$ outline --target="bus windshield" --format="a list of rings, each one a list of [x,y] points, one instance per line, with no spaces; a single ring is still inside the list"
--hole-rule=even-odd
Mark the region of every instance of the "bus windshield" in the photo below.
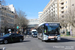
[[[32,32],[35,34],[37,34],[37,32],[35,31]]]
[[[57,26],[47,26],[48,30],[48,31],[52,31],[57,29],[59,27]]]
[[[45,34],[59,34],[59,26],[46,26],[46,29],[47,33]]]

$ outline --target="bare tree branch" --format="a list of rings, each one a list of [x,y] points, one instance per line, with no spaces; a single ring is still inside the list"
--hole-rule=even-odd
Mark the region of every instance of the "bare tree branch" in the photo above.
[[[17,10],[17,14],[18,16],[16,20],[15,19],[15,24],[20,26],[21,27],[25,25],[28,25],[28,20],[26,18],[27,15],[25,14],[26,13],[20,10],[18,12]]]

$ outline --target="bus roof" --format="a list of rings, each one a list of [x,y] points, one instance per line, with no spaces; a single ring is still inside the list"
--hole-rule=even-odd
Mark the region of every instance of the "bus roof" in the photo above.
[[[38,27],[46,23],[61,23],[59,22],[46,22],[39,24]]]

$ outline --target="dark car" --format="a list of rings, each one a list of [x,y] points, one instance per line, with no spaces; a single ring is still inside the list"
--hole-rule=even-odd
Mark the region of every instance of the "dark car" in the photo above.
[[[6,43],[10,42],[14,42],[18,41],[22,42],[24,39],[24,37],[22,35],[14,33],[9,33],[7,34],[6,34],[2,37],[0,37],[0,43],[8,44]]]

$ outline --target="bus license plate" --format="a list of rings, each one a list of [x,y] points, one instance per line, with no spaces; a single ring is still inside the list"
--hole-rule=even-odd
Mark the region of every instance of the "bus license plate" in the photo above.
[[[50,36],[47,38],[53,38],[55,37],[50,37]]]
[[[55,39],[50,39],[53,40]]]

